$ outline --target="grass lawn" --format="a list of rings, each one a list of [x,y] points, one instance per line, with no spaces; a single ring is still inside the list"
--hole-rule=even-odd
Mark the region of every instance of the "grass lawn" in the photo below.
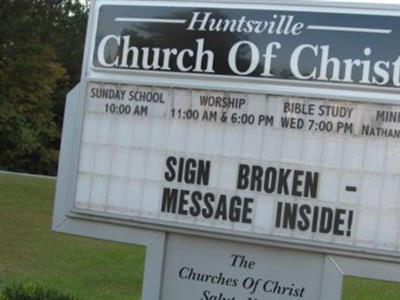
[[[141,281],[144,264],[144,248],[94,240],[53,233],[50,231],[55,185],[55,181],[51,180],[0,174],[0,291],[4,286],[15,283],[31,281],[72,294],[83,300],[98,300],[105,299],[109,300],[140,299]],[[344,285],[343,300],[395,300],[400,299],[400,285],[355,278],[347,278]]]
[[[377,281],[357,278],[345,277],[344,284],[342,300],[395,300],[400,299],[400,284],[387,282]]]
[[[53,233],[50,231],[55,187],[55,181],[51,180],[0,174],[0,291],[5,286],[12,283],[32,281],[75,295],[83,300],[118,299],[140,299],[140,295],[145,253],[144,248]]]

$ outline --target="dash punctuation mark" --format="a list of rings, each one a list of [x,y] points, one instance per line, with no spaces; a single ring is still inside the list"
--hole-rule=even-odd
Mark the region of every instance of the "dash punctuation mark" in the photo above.
[[[357,191],[357,187],[353,186],[346,186],[345,190],[348,192],[356,192]]]

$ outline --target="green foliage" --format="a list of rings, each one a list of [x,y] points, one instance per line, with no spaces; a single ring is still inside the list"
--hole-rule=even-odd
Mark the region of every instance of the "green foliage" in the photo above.
[[[58,151],[65,95],[69,89],[79,81],[79,77],[87,12],[79,1],[67,0],[2,0],[0,4],[0,139],[0,169],[47,174],[56,174]]]
[[[0,300],[74,300],[77,298],[67,295],[63,294],[56,290],[51,289],[47,289],[37,284],[28,282],[23,284],[15,285],[10,286],[5,288],[0,295]]]

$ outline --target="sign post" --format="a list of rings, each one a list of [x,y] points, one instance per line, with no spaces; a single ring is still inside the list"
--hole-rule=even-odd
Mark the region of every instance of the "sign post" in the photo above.
[[[258,3],[242,1],[189,2],[185,1],[99,1],[92,2],[81,82],[67,97],[53,225],[55,231],[147,246],[143,299],[257,300],[272,297],[279,299],[340,299],[342,282],[345,275],[400,281],[400,272],[394,267],[400,259],[400,141],[400,51],[400,11],[387,6],[343,6],[311,3],[291,4]]]

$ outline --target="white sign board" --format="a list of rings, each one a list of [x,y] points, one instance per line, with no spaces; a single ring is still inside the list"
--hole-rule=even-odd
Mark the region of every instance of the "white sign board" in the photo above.
[[[122,1],[94,1],[89,27],[82,81],[74,96],[78,94],[75,125],[65,124],[63,154],[54,221],[55,227],[63,223],[62,217],[95,218],[109,222],[166,231],[175,231],[262,243],[301,247],[323,253],[370,254],[389,259],[400,258],[400,107],[398,91],[400,84],[400,28],[400,13],[390,10],[246,4]]]
[[[399,251],[400,221],[397,210],[398,206],[400,175],[400,106],[361,103],[323,99],[186,89],[90,83],[87,90],[75,205],[80,210],[102,212],[143,219],[150,223],[170,225],[198,230],[215,231],[223,230],[233,234],[268,238],[278,237],[293,240],[313,241],[362,248]]]

